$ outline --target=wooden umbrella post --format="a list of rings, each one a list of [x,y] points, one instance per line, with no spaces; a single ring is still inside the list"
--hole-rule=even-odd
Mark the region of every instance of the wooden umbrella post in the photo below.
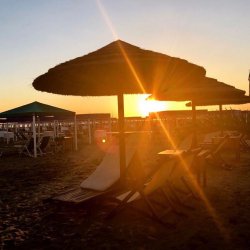
[[[219,107],[219,115],[220,129],[220,133],[222,137],[224,132],[223,129],[223,124],[222,109],[222,104],[220,104]]]
[[[76,152],[78,149],[77,133],[77,122],[76,113],[74,116],[74,146]]]
[[[124,98],[122,93],[119,93],[118,96],[118,115],[119,133],[119,144],[120,162],[120,178],[122,183],[123,183],[125,179],[126,161],[126,149],[125,145],[124,126]]]
[[[197,145],[197,128],[196,124],[197,126],[196,115],[196,108],[195,103],[192,99],[192,119],[193,133],[192,144],[192,148],[195,148]]]

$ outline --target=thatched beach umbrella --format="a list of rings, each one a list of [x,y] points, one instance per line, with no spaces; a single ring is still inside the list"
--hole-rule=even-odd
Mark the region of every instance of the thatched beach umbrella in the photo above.
[[[118,40],[96,51],[61,64],[51,69],[46,73],[40,76],[34,80],[33,85],[35,89],[48,92],[66,95],[91,96],[107,96],[114,95],[118,96],[118,112],[120,136],[120,158],[121,176],[124,176],[126,162],[125,155],[124,130],[124,107],[123,94],[141,94],[159,92],[166,89],[170,86],[187,86],[202,79],[205,75],[205,69],[199,66],[190,63],[185,60],[168,56],[163,54],[142,49],[122,41]]]
[[[215,96],[215,97],[207,99],[201,100],[196,100],[195,106],[208,106],[219,105],[219,111],[221,121],[222,119],[222,106],[225,105],[234,104],[236,105],[250,103],[250,98],[249,96],[242,95],[238,95],[234,96],[221,96],[220,98]],[[189,102],[185,104],[187,107],[191,107],[192,106],[192,102]],[[223,134],[223,130],[221,130],[222,135]]]
[[[167,101],[192,101],[193,104],[205,102],[211,99],[231,98],[242,97],[245,93],[245,91],[236,88],[230,85],[220,82],[215,79],[206,77],[200,82],[195,82],[192,86],[177,88],[176,87],[170,88],[166,91],[163,91],[155,94],[153,97],[158,100]]]
[[[191,101],[188,105],[192,107],[192,117],[194,130],[193,145],[195,147],[197,143],[196,134],[195,126],[196,128],[196,107],[199,103],[208,102],[212,100],[217,100],[221,99],[234,100],[239,99],[243,97],[245,93],[245,91],[236,88],[230,85],[220,82],[215,79],[207,77],[200,82],[196,82],[193,86],[188,87],[180,88],[173,87],[168,89],[168,91],[163,91],[156,94],[153,97],[158,100],[165,101],[187,101],[187,100]]]
[[[219,106],[232,104],[233,105],[237,105],[250,103],[250,96],[242,95],[243,96],[227,97],[215,98],[211,98],[207,100],[197,100],[196,102],[196,106],[208,106],[219,105]],[[188,102],[186,105],[187,107],[191,107],[192,106],[192,102]]]

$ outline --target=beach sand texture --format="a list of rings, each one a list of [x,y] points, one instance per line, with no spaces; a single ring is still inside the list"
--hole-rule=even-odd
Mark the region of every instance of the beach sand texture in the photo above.
[[[43,156],[36,159],[14,155],[0,157],[0,249],[132,249],[249,249],[250,243],[250,157],[249,152],[242,152],[241,162],[235,162],[233,154],[227,154],[227,160],[236,164],[232,170],[209,166],[208,171],[208,182],[207,187],[204,191],[211,207],[207,208],[202,201],[191,201],[192,210],[185,210],[187,216],[183,217],[170,213],[168,220],[175,224],[174,228],[164,227],[158,223],[129,208],[125,209],[111,220],[104,219],[107,214],[115,205],[106,201],[93,202],[77,206],[69,206],[61,204],[56,204],[44,201],[65,189],[78,186],[82,180],[91,174],[102,159],[104,152],[95,145],[86,145],[76,152],[69,152]],[[163,149],[165,145],[150,145],[153,155]]]

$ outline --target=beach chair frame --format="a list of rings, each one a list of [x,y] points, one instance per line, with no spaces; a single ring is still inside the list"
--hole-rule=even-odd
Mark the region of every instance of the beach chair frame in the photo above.
[[[184,193],[184,199],[178,194],[180,190],[176,188],[174,184],[171,180],[173,174],[180,165],[180,161],[176,159],[165,162],[164,164],[170,166],[160,166],[158,170],[153,174],[151,180],[146,184],[142,182],[143,178],[145,181],[145,176],[139,177],[142,179],[134,178],[138,180],[136,180],[131,190],[122,196],[116,197],[119,201],[117,206],[111,211],[107,218],[112,218],[119,212],[127,206],[132,204],[137,198],[141,198],[141,199],[146,205],[148,209],[147,215],[151,218],[162,224],[166,225],[171,226],[172,224],[164,220],[165,216],[171,211],[181,216],[185,215],[181,208],[192,208],[185,203],[188,199],[192,197],[199,201],[199,195],[183,176],[179,176],[180,181],[183,183],[183,187],[187,189],[182,191],[182,197]],[[186,154],[191,156],[189,166],[192,169],[195,163],[197,164],[198,151]],[[156,202],[149,196],[153,197],[155,192],[161,192],[163,199],[163,203]],[[161,212],[158,212],[156,206],[160,206],[159,205],[163,208]],[[194,175],[196,175],[197,168],[193,168]],[[151,191],[147,190],[151,184]],[[167,167],[170,170],[166,170]],[[196,184],[198,185],[198,180]]]

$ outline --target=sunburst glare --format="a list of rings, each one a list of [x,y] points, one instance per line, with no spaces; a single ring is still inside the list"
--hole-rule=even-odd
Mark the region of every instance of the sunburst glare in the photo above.
[[[168,109],[168,104],[165,102],[158,101],[154,100],[147,100],[144,98],[139,98],[138,106],[140,115],[143,117],[144,117],[148,116],[150,112],[154,112],[163,111]]]

